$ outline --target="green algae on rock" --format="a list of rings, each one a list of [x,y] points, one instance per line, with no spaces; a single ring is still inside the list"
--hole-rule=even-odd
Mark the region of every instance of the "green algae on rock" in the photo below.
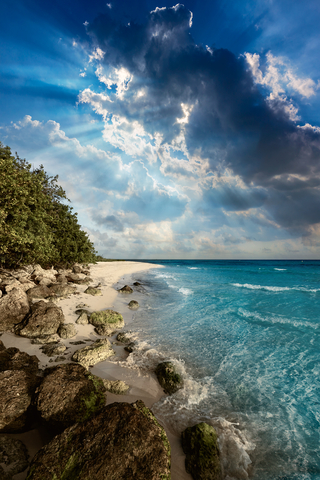
[[[159,382],[165,393],[172,394],[183,387],[183,381],[181,375],[177,373],[174,365],[170,362],[161,362],[156,368],[155,373],[157,377]]]
[[[214,428],[206,423],[202,422],[192,427],[187,428],[181,435],[182,445],[183,450],[186,455],[185,463],[187,472],[190,473],[195,480],[222,480],[222,471],[220,461],[220,456],[217,438],[217,434]]]
[[[92,287],[89,287],[83,292],[94,296],[98,296],[102,295],[102,293],[100,289]]]
[[[170,480],[170,446],[163,429],[154,418],[152,414],[140,400],[134,404],[116,402],[103,408],[99,413],[86,422],[76,424],[68,428],[40,450],[33,460],[26,480],[86,480],[90,479],[99,480],[122,480],[126,479],[145,480]]]
[[[89,322],[94,326],[99,329],[100,326],[104,328],[97,330],[99,334],[104,335],[108,335],[112,333],[116,329],[122,328],[124,325],[123,316],[117,312],[108,309],[108,310],[99,311],[95,312],[90,315]]]

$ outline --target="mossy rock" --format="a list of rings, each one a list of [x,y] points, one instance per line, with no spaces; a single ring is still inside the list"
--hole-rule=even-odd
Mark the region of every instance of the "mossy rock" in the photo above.
[[[185,464],[187,473],[191,474],[194,480],[223,480],[222,471],[220,461],[220,454],[218,445],[217,434],[214,428],[206,423],[202,422],[192,427],[187,428],[181,435],[182,447],[186,456]]]
[[[97,288],[91,287],[89,287],[83,292],[94,296],[101,296],[102,294],[101,290]]]
[[[183,387],[183,381],[181,375],[177,373],[174,365],[170,362],[161,362],[156,368],[155,373],[157,377],[159,382],[165,393],[170,394],[174,393]]]
[[[72,357],[72,361],[78,362],[86,368],[90,366],[105,360],[111,356],[115,354],[108,339],[99,339],[91,345],[80,349],[75,352]]]
[[[124,321],[122,315],[112,310],[104,310],[102,311],[98,311],[91,314],[89,319],[89,323],[96,327],[96,330],[99,335],[109,335],[115,330],[124,327]]]
[[[128,305],[129,308],[135,310],[133,309],[138,309],[139,307],[139,303],[137,301],[133,300],[131,300]]]

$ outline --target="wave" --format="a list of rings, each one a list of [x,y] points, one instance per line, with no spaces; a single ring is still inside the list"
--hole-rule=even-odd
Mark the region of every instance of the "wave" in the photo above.
[[[184,295],[189,296],[187,295],[192,295],[193,293],[194,292],[190,289],[181,287],[182,288],[179,288],[178,292],[182,293]]]
[[[252,464],[249,454],[256,446],[247,439],[236,423],[232,423],[221,417],[208,414],[201,404],[213,395],[217,387],[214,383],[212,377],[207,377],[196,381],[187,371],[183,360],[169,357],[151,346],[145,341],[140,341],[138,333],[130,332],[130,338],[136,342],[134,351],[124,360],[115,360],[118,364],[147,373],[153,372],[159,363],[165,361],[170,361],[174,364],[177,371],[184,379],[184,387],[172,395],[165,395],[151,408],[157,419],[172,432],[179,436],[184,429],[201,422],[206,422],[214,427],[217,431],[220,450],[220,457],[226,478],[241,479],[248,479],[248,467]]]
[[[279,271],[286,271],[287,269],[278,268],[274,268],[274,270]]]
[[[186,267],[191,270],[198,269],[200,268],[198,267]]]
[[[264,317],[257,313],[248,311],[241,308],[237,311],[244,317],[248,318],[252,318],[261,322],[271,324],[269,323],[276,324],[280,324],[292,326],[297,327],[308,327],[317,330],[320,328],[320,325],[306,321],[301,321],[278,316],[270,316]]]
[[[304,287],[288,287],[268,286],[246,284],[232,283],[233,286],[255,290],[263,290],[275,292],[290,291],[290,290],[297,291],[316,293],[316,292],[320,291],[320,288],[316,289],[312,289]]]

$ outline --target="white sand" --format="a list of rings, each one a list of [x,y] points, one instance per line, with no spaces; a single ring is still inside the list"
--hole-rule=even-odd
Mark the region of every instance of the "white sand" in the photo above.
[[[78,295],[71,295],[66,299],[59,301],[57,305],[62,308],[65,318],[65,323],[75,323],[78,316],[74,312],[80,303],[86,304],[89,311],[95,311],[113,307],[118,294],[112,285],[124,279],[125,276],[154,268],[160,268],[161,266],[145,263],[127,261],[125,262],[100,262],[94,265],[90,265],[90,276],[93,281],[89,286],[95,286],[100,283],[99,288],[102,292],[102,296],[93,296],[84,293],[88,285],[77,285]],[[107,392],[107,404],[115,402],[133,402],[141,398],[149,408],[163,396],[163,392],[154,374],[146,374],[132,369],[126,368],[110,361],[104,361],[91,368],[91,372],[103,378],[111,380],[123,380],[131,387],[126,395],[117,395]],[[1,339],[6,347],[16,347],[30,355],[36,355],[40,361],[39,368],[57,365],[57,363],[49,362],[50,358],[43,354],[40,349],[41,345],[32,345],[30,340],[10,334],[3,334]],[[180,439],[167,430],[167,434],[171,445],[172,453],[172,463],[171,470],[172,480],[192,480],[191,475],[187,474],[184,467],[184,455],[180,443]],[[74,351],[86,345],[73,345],[69,342],[88,339],[95,340],[101,337],[95,333],[92,325],[76,325],[78,335],[71,339],[61,340],[67,347],[65,358],[69,362]],[[10,436],[21,439],[26,444],[31,459],[37,451],[47,440],[46,433],[39,428],[23,434],[10,434]],[[118,358],[123,360],[128,355],[122,346],[113,346]],[[26,472],[15,476],[13,480],[22,480],[26,479]],[[131,295],[127,295],[129,303]],[[87,346],[92,342],[86,342]]]

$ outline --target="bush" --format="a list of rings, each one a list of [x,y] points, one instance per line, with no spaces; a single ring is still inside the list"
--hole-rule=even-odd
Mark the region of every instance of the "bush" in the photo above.
[[[38,168],[31,170],[31,165],[17,155],[13,156],[9,147],[4,147],[0,141],[0,265],[8,267],[37,263],[46,266],[59,264],[68,265],[77,262],[86,263],[95,261],[96,256],[93,244],[77,222],[77,214],[72,213],[72,208],[62,203],[62,199],[68,201],[65,191],[57,183],[58,176],[52,177],[48,176],[42,165]]]

